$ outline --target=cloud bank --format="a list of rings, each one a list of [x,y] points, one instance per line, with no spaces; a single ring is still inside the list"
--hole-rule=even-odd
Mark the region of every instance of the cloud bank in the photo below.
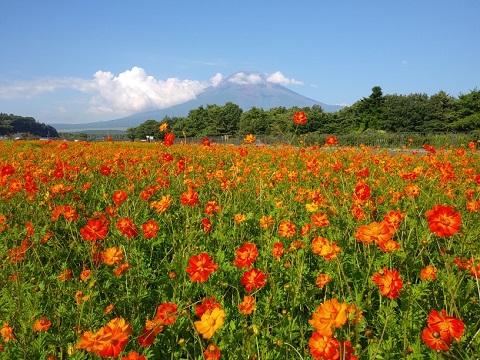
[[[18,82],[7,85],[0,84],[0,98],[5,100],[22,98],[29,99],[48,93],[52,93],[65,89],[72,89],[90,95],[89,108],[85,111],[92,114],[119,115],[124,115],[151,109],[162,109],[189,101],[195,98],[209,86],[219,86],[224,80],[222,74],[218,73],[207,81],[201,81],[173,78],[168,78],[164,80],[159,80],[148,74],[143,68],[136,66],[117,75],[107,71],[97,71],[90,80],[79,78],[47,78],[26,82]],[[265,81],[276,84],[285,85],[303,85],[303,83],[294,79],[288,79],[279,71],[272,74],[248,73],[239,72],[230,77],[228,81],[239,84],[258,84]]]

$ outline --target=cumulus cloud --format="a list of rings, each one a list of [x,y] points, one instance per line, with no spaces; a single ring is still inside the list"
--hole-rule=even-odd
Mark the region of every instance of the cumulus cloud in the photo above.
[[[218,73],[215,76],[210,79],[212,86],[215,87],[219,85],[223,78],[222,74]]]
[[[242,85],[253,84],[258,84],[262,82],[262,77],[258,74],[246,74],[242,72],[238,72],[231,77],[229,79],[230,82]]]
[[[91,111],[95,113],[126,113],[139,111],[151,108],[160,109],[165,108],[185,102],[196,98],[209,84],[192,80],[183,80],[176,78],[169,78],[165,80],[158,80],[151,76],[147,75],[144,69],[138,67],[134,67],[116,76],[110,72],[98,71],[95,73],[93,82],[95,86],[97,94],[91,100]]]
[[[269,76],[265,79],[269,82],[282,85],[303,85],[303,82],[298,81],[294,79],[289,79],[284,76],[280,71],[277,71]]]
[[[158,80],[151,76],[141,67],[134,67],[130,70],[126,70],[117,76],[107,71],[97,71],[91,80],[76,78],[47,78],[26,82],[17,82],[7,85],[0,85],[0,99],[29,98],[64,89],[73,89],[85,93],[91,94],[90,107],[89,112],[99,114],[103,113],[120,114],[126,114],[148,109],[162,109],[194,99],[210,85],[208,82],[202,82],[194,80],[184,80],[177,78],[168,78],[164,80]],[[217,74],[211,80],[213,86],[223,79],[221,74]]]

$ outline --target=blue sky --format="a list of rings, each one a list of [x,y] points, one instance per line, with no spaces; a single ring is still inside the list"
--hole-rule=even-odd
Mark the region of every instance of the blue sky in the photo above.
[[[238,71],[256,71],[275,76],[276,81],[301,94],[324,103],[349,105],[370,94],[373,86],[381,86],[384,94],[436,93],[442,90],[455,97],[480,87],[480,0],[405,0],[399,1],[377,0],[305,0],[301,1],[271,0],[253,0],[231,1],[226,0],[124,1],[84,0],[80,1],[50,0],[1,0],[0,5],[0,112],[33,117],[38,121],[49,124],[90,122],[114,119],[154,108],[164,108],[192,99],[207,87]]]

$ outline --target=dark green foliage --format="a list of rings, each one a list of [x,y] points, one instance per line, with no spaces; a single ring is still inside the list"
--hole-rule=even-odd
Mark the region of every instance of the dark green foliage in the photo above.
[[[474,90],[467,94],[461,94],[457,99],[442,91],[430,96],[420,93],[405,95],[392,94],[384,95],[380,86],[374,86],[370,96],[362,99],[353,104],[334,113],[326,113],[319,105],[303,108],[293,107],[288,109],[284,107],[278,107],[267,110],[255,107],[244,112],[238,105],[228,102],[224,106],[214,105],[201,106],[190,111],[186,118],[169,118],[165,120],[171,125],[170,129],[178,136],[193,137],[228,135],[245,135],[250,133],[262,136],[279,136],[323,134],[357,134],[369,131],[385,131],[391,133],[402,133],[469,132],[480,129],[480,91]],[[149,120],[145,123],[126,132],[129,139],[145,139],[145,129],[155,125],[153,120]],[[304,111],[308,119],[307,123],[298,125],[293,122],[293,116],[298,111]],[[152,133],[157,140],[156,133]]]
[[[43,123],[39,123],[32,117],[24,117],[11,114],[10,115],[2,113],[0,113],[0,135],[2,136],[16,134],[14,133],[30,134],[30,136],[45,137],[55,138],[58,137],[57,130],[51,126],[46,125]]]

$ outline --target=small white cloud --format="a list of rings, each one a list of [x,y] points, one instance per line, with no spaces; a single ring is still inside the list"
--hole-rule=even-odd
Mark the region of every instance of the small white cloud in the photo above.
[[[210,79],[212,86],[214,87],[218,86],[221,82],[223,78],[222,74],[221,73],[217,73],[215,76]]]
[[[276,72],[268,76],[266,80],[269,82],[282,85],[303,85],[303,82],[298,81],[294,79],[288,79],[279,71]]]
[[[258,74],[246,74],[242,72],[239,72],[235,74],[229,79],[228,79],[230,82],[242,85],[253,84],[258,84],[262,82],[262,77]]]

